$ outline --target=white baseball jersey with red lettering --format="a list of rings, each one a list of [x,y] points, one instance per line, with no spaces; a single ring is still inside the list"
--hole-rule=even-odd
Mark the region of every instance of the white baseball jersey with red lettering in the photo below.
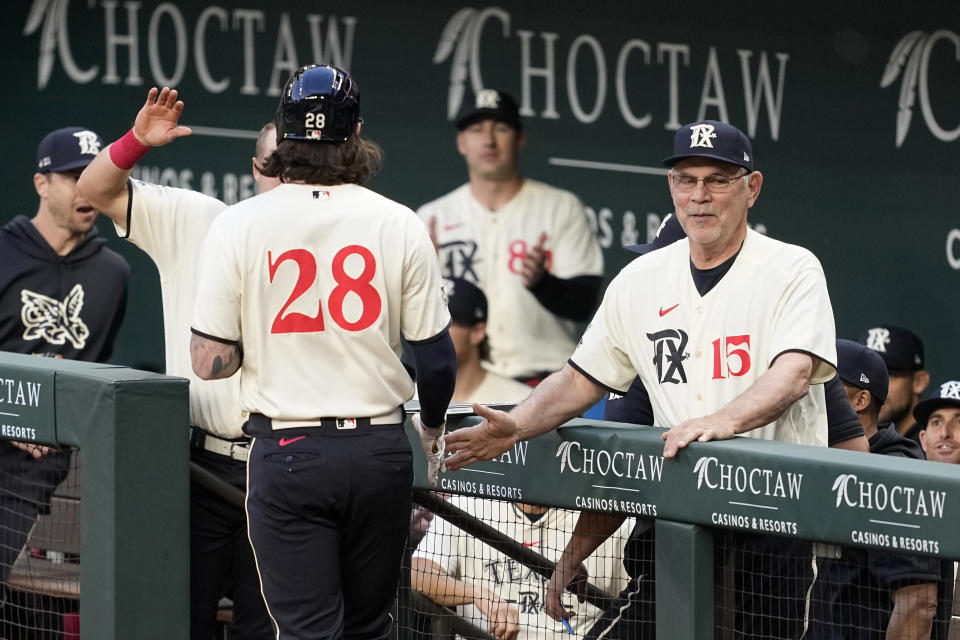
[[[166,374],[189,378],[190,422],[222,438],[238,438],[244,435],[241,429],[246,417],[239,407],[239,375],[222,380],[206,381],[199,379],[193,372],[189,353],[190,327],[196,290],[200,251],[212,221],[227,208],[221,201],[190,190],[167,187],[131,180],[131,207],[126,229],[115,225],[118,235],[126,238],[149,255],[157,267],[160,279],[164,325]]]
[[[455,578],[473,585],[481,585],[518,609],[520,632],[517,640],[555,640],[570,639],[570,635],[560,622],[552,620],[544,610],[546,590],[549,580],[440,518],[436,517],[412,555],[434,562]],[[503,534],[555,562],[559,559],[579,517],[579,511],[551,508],[536,521],[531,521],[514,503],[457,495],[450,498],[451,503],[494,527]],[[629,578],[623,566],[622,557],[623,549],[634,522],[628,518],[621,527],[603,543],[584,561],[591,583],[615,597],[624,588]],[[588,603],[578,603],[575,595],[566,590],[561,597],[565,607],[578,613],[569,622],[578,636],[583,636],[594,624],[602,612]],[[460,614],[479,628],[488,629],[489,621],[474,605],[460,607]]]
[[[689,241],[678,242],[632,261],[610,284],[600,307],[570,362],[584,373],[612,391],[625,392],[638,374],[649,393],[658,426],[671,427],[691,418],[712,414],[739,396],[765,372],[777,356],[788,351],[802,351],[815,357],[810,393],[793,404],[777,421],[749,432],[750,436],[796,443],[827,446],[827,426],[822,384],[834,376],[836,359],[834,319],[821,264],[808,250],[766,237],[749,229],[743,245],[731,268],[705,296],[700,295],[691,276]]]
[[[411,210],[358,185],[325,186],[286,184],[228,208],[211,226],[202,256],[192,329],[210,338],[241,342],[244,352],[241,382],[241,407],[280,421],[306,421],[321,417],[375,417],[389,414],[413,396],[414,384],[400,361],[402,335],[413,342],[431,339],[448,327],[449,319],[439,266],[428,233]]]
[[[434,228],[441,265],[445,277],[466,279],[483,289],[488,301],[487,333],[490,341],[490,370],[508,377],[524,377],[539,372],[560,370],[576,345],[576,325],[549,312],[522,283],[521,272],[524,255],[546,232],[547,270],[558,278],[603,274],[602,251],[590,227],[582,203],[571,193],[527,178],[517,194],[497,211],[491,211],[478,202],[466,184],[446,195],[421,207],[417,213],[425,224]]]

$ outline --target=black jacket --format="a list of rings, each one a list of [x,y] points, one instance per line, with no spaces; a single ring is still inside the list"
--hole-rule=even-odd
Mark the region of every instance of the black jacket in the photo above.
[[[130,267],[120,255],[105,247],[106,242],[94,228],[66,256],[59,256],[25,216],[19,216],[0,229],[0,350],[99,362],[108,360],[125,310]]]

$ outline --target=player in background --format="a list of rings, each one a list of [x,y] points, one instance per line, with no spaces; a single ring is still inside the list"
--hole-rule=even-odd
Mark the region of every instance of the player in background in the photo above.
[[[36,171],[32,179],[40,201],[33,219],[19,214],[0,229],[0,350],[40,356],[102,362],[109,360],[126,307],[129,266],[121,256],[108,248],[94,225],[99,211],[77,191],[77,179],[100,151],[103,143],[96,133],[81,127],[66,127],[48,133],[38,145]],[[30,443],[0,440],[0,590],[5,583],[39,514],[48,513],[52,493],[68,474],[70,454],[54,448]]]
[[[117,234],[140,248],[153,260],[159,272],[163,305],[166,373],[190,379],[190,425],[191,461],[240,490],[246,489],[246,463],[249,439],[241,430],[246,417],[239,407],[239,376],[217,381],[202,381],[192,371],[188,349],[201,246],[213,221],[227,207],[223,202],[195,191],[161,186],[130,179],[131,169],[150,148],[163,145],[191,132],[178,124],[183,107],[175,90],[152,88],[136,117],[133,128],[98,157],[78,183],[78,190],[112,220]],[[210,640],[216,632],[219,601],[228,594],[233,601],[232,637],[242,640],[262,639],[272,632],[259,586],[259,581],[248,539],[245,513],[192,479],[190,488],[191,640]],[[259,175],[257,169],[276,146],[272,123],[261,130],[252,165],[260,192],[276,186],[273,180]]]
[[[759,196],[764,176],[755,169],[751,141],[740,131],[727,123],[703,121],[680,127],[674,138],[674,154],[663,162],[670,168],[668,183],[677,216],[688,239],[634,260],[611,282],[600,307],[568,365],[542,383],[528,399],[508,414],[474,405],[483,422],[447,435],[447,445],[454,453],[445,463],[453,470],[500,454],[517,442],[548,432],[595,403],[605,391],[623,394],[638,375],[649,394],[657,426],[667,427],[663,456],[671,458],[690,442],[730,438],[738,434],[818,446],[827,445],[827,424],[822,384],[836,374],[833,315],[821,266],[810,251],[762,236],[747,227],[747,213]],[[793,636],[802,620],[802,591],[798,581],[787,581],[788,593],[777,587],[739,604],[739,630],[749,637]],[[554,574],[560,588],[572,583],[579,563],[608,532],[578,527]],[[771,552],[767,541],[742,540],[740,565],[750,551]],[[556,591],[548,596],[548,612],[566,617]]]
[[[915,442],[919,443],[919,433],[922,427],[914,421],[913,412],[930,381],[930,375],[925,369],[924,346],[918,335],[908,329],[892,325],[882,325],[867,330],[857,341],[878,352],[883,359],[889,372],[890,383],[888,395],[880,414],[880,421],[885,422],[893,422],[897,431]]]
[[[438,517],[434,519],[424,538],[414,551],[412,563],[412,587],[439,604],[458,608],[461,616],[503,640],[542,638],[568,638],[570,633],[560,623],[550,619],[543,610],[546,579]],[[457,385],[453,396],[457,402],[519,403],[532,391],[529,386],[485,370],[480,364],[486,343],[487,302],[483,292],[469,281],[458,279],[448,283],[447,293],[452,321],[451,333],[458,360]],[[458,507],[553,561],[558,558],[572,531],[577,515],[575,511],[464,496],[453,496],[448,499]],[[619,554],[627,529],[617,532],[586,561],[587,570],[597,586],[609,592],[617,593],[626,582]],[[582,635],[600,612],[590,604],[577,605],[570,595],[566,603],[581,613],[573,630]]]
[[[468,280],[454,279],[447,282],[448,307],[452,320],[450,331],[457,357],[457,379],[452,401],[457,402],[508,403],[519,403],[529,394],[530,386],[488,370],[483,364],[488,361],[490,346],[486,328],[488,324],[488,309],[486,297],[482,290]]]
[[[551,618],[544,609],[547,591],[547,580],[532,570],[489,546],[481,540],[464,532],[438,516],[415,551],[412,562],[412,587],[438,604],[458,608],[462,617],[503,640],[559,640],[572,637],[560,621]],[[573,530],[577,516],[577,511],[467,496],[453,496],[448,499],[451,503],[551,561],[559,558]],[[597,548],[583,564],[594,585],[609,593],[618,593],[627,581],[620,554],[630,528],[624,525]],[[579,613],[569,620],[577,637],[582,637],[602,612],[591,604],[578,602],[573,594],[565,594],[564,606]]]
[[[960,380],[949,380],[934,388],[932,392],[914,408],[913,414],[921,428],[920,441],[928,460],[956,464],[960,464]]]
[[[932,638],[946,639],[952,588],[952,562],[921,555],[894,552],[888,549],[861,549],[838,545],[828,557],[821,558],[810,600],[810,621],[805,640],[880,640],[886,638],[917,640]],[[917,459],[923,459],[923,453],[916,443],[900,434],[889,423],[880,421],[881,408],[887,397],[889,382],[886,365],[878,353],[859,343],[847,340],[837,340],[838,373],[850,406],[856,411],[870,444],[870,453]],[[938,614],[938,599],[943,609]]]
[[[279,187],[233,206],[212,223],[202,254],[190,349],[194,372],[206,379],[228,377],[241,368],[241,407],[251,413],[244,430],[253,437],[248,465],[247,509],[250,535],[267,607],[279,638],[390,637],[393,625],[388,612],[395,597],[411,511],[412,455],[403,426],[402,404],[413,396],[414,386],[400,359],[402,334],[411,345],[416,365],[421,414],[412,417],[429,462],[428,475],[434,482],[442,459],[446,408],[454,388],[456,363],[439,266],[428,233],[412,211],[361,186],[381,164],[380,148],[361,136],[359,87],[349,74],[332,66],[301,67],[286,83],[276,117],[278,146],[260,173],[282,179]]]
[[[527,142],[515,100],[505,92],[487,89],[466,95],[456,119],[456,145],[468,168],[469,181],[450,193],[422,206],[417,213],[431,231],[445,277],[470,280],[485,292],[493,322],[486,325],[491,347],[489,371],[535,384],[546,375],[561,368],[576,346],[577,323],[588,320],[597,303],[604,269],[600,246],[589,226],[583,205],[574,194],[519,175],[518,157]]]

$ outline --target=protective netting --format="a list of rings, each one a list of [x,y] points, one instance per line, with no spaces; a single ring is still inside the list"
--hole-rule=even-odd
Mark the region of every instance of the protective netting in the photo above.
[[[717,640],[775,638],[815,640],[901,637],[948,638],[955,562],[916,554],[813,543],[807,540],[712,528],[714,565],[705,575],[714,579],[714,636]],[[456,637],[491,638],[516,628],[519,638],[570,638],[570,632],[544,612],[549,576],[577,521],[578,512],[559,509],[543,509],[491,499],[417,492],[407,564],[399,595],[398,634],[400,640]],[[672,567],[656,567],[654,521],[628,518],[585,562],[596,599],[580,604],[572,593],[563,594],[564,607],[577,613],[569,620],[576,638],[656,639],[656,571],[670,571]],[[692,615],[686,602],[669,603],[668,610],[679,616]],[[434,507],[433,516],[422,513]]]
[[[80,544],[80,455],[76,450],[54,451],[36,459],[4,441],[2,456],[4,463],[0,469],[0,561],[2,596],[0,603],[0,638],[10,640],[79,639],[79,619],[78,615]]]

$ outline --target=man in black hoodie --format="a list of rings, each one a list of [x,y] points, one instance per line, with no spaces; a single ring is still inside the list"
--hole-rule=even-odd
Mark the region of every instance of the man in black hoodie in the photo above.
[[[81,127],[69,127],[53,131],[42,140],[37,150],[37,171],[32,179],[40,200],[35,217],[17,216],[0,230],[0,350],[40,356],[103,362],[110,357],[114,340],[124,314],[130,268],[122,257],[105,247],[106,240],[98,236],[94,223],[98,213],[76,191],[77,178],[103,146],[98,134]],[[51,494],[68,472],[70,453],[39,445],[0,440],[0,585],[5,582],[39,513],[48,513]]]
[[[849,547],[832,547],[830,557],[821,559],[817,578],[811,594],[809,630],[804,638],[810,640],[860,640],[892,638],[915,640],[931,638],[946,640],[952,590],[952,562],[945,562],[932,557],[894,552],[887,549],[857,549]],[[914,441],[901,435],[888,423],[879,423],[880,409],[886,399],[889,381],[886,365],[880,355],[864,345],[846,340],[837,340],[837,369],[849,401],[859,417],[869,443],[871,453],[919,459],[923,459],[923,452]]]

